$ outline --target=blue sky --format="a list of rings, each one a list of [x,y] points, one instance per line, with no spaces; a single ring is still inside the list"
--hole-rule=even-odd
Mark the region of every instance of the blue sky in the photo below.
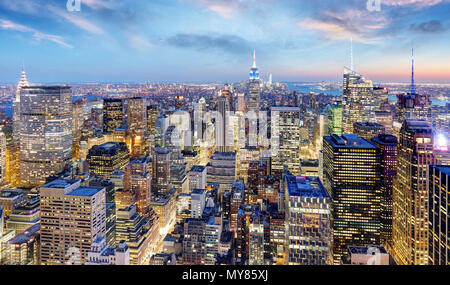
[[[367,0],[124,0],[81,0],[81,12],[69,12],[66,8],[66,0],[0,0],[0,82],[16,82],[20,74],[21,64],[24,60],[30,82],[85,82],[160,81],[221,82],[246,80],[251,65],[253,48],[256,48],[257,64],[264,78],[273,73],[274,80],[291,81],[341,80],[344,65],[350,65],[350,38],[353,38],[354,62],[355,70],[376,81],[408,81],[410,69],[410,47],[414,44],[417,82],[450,82],[450,0],[381,0],[381,11],[368,11]]]

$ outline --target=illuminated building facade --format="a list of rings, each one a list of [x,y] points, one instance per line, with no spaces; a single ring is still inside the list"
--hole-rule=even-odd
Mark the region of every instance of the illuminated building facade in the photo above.
[[[333,238],[331,220],[332,220],[331,201],[330,197],[321,183],[318,177],[311,177],[287,175],[285,178],[285,187],[284,191],[287,195],[286,204],[286,223],[288,227],[286,234],[287,250],[286,256],[288,265],[329,265],[333,264],[332,251]]]
[[[125,143],[108,142],[101,145],[96,145],[92,147],[89,151],[86,159],[88,163],[89,167],[89,171],[99,176],[107,178],[117,169],[124,170],[130,160],[129,153],[128,149]]]
[[[323,162],[323,184],[331,198],[333,205],[333,231],[334,247],[333,252],[335,264],[340,264],[341,260],[347,253],[347,246],[352,245],[380,244],[380,222],[382,194],[381,189],[381,161],[380,148],[361,137],[350,134],[345,134],[341,136],[333,135],[324,137]]]
[[[371,80],[368,80],[353,71],[346,69],[344,73],[343,87],[342,116],[342,133],[349,134],[353,133],[353,124],[356,122],[375,122],[375,104],[373,92],[373,84]]]
[[[392,241],[392,217],[393,213],[392,209],[393,199],[393,187],[394,181],[397,175],[398,159],[398,149],[397,151],[398,142],[397,138],[391,135],[381,134],[371,140],[371,141],[380,148],[381,154],[382,179],[381,184],[381,192],[382,196],[381,205],[381,214],[380,218],[381,226],[381,242],[386,243]]]
[[[157,147],[153,151],[152,156],[153,154],[152,164],[153,162],[152,169],[152,179],[153,183],[152,188],[152,192],[157,196],[163,196],[168,194],[171,189],[170,182],[170,152],[167,148]]]
[[[371,139],[376,137],[380,134],[386,134],[384,126],[377,123],[369,122],[355,122],[353,126],[354,134],[355,134],[366,139],[367,140],[371,140]]]
[[[122,99],[107,98],[103,100],[103,132],[105,133],[112,132],[123,124],[123,103]]]
[[[450,166],[435,165],[430,166],[429,193],[429,235],[428,249],[429,265],[450,265],[450,231],[449,227],[450,223],[450,215],[449,211],[450,207],[449,195],[450,171]]]
[[[20,95],[20,117],[21,121],[20,136],[20,175],[21,184],[31,187],[43,185],[48,177],[58,174],[70,165],[72,160],[72,92],[70,86],[27,86],[22,88]]]
[[[106,211],[105,188],[81,186],[79,180],[62,180],[58,179],[46,184],[40,188],[41,206],[41,232],[40,237],[41,241],[40,260],[42,265],[84,264],[92,243],[97,237],[104,236],[106,232]]]
[[[398,166],[397,177],[394,183],[393,194],[393,256],[398,264],[415,265],[427,265],[428,261],[428,193],[429,165],[435,164],[435,157],[433,151],[433,134],[431,129],[426,121],[419,121],[405,120],[400,133],[398,149]]]
[[[272,146],[272,159],[271,166],[272,174],[280,176],[284,165],[287,165],[290,172],[294,175],[298,175],[300,170],[300,110],[298,107],[282,106],[278,106],[274,107],[271,107],[271,113],[272,123],[271,134],[273,143]]]
[[[131,98],[127,100],[127,121],[128,129],[131,134],[135,134],[139,130],[143,130],[147,129],[147,109],[146,100],[143,98]]]
[[[36,224],[21,233],[16,235],[15,237],[6,242],[5,246],[6,264],[11,265],[40,265],[40,224]]]

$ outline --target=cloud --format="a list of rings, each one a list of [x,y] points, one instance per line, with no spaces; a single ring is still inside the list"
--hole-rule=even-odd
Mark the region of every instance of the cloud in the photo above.
[[[113,9],[114,5],[113,5],[112,1],[104,0],[82,0],[82,4],[85,5],[86,5],[90,8],[95,10],[106,9]]]
[[[418,7],[427,7],[436,5],[445,2],[449,2],[445,0],[380,0],[382,1],[381,3],[385,5],[394,6],[401,6],[414,5]]]
[[[208,35],[188,34],[184,34],[180,33],[173,36],[167,39],[167,42],[171,45],[177,47],[194,49],[200,51],[219,51],[235,55],[248,55],[249,50],[252,50],[250,43],[246,40],[238,36],[232,35]]]
[[[49,5],[48,4],[48,9],[57,16],[61,17],[82,29],[95,34],[104,34],[104,31],[99,27],[74,13],[70,13],[59,8]]]
[[[145,38],[143,36],[133,33],[131,33],[126,36],[128,37],[130,46],[135,49],[138,50],[144,51],[153,48],[153,44]]]
[[[65,47],[67,47],[71,48],[73,47],[65,42],[63,37],[56,35],[44,33],[33,28],[16,23],[8,20],[0,19],[0,28],[4,29],[13,30],[25,33],[31,33],[34,39],[39,41],[42,40],[47,40],[56,43]]]
[[[447,30],[447,27],[444,27],[440,21],[436,20],[432,20],[427,22],[423,22],[419,24],[411,24],[410,29],[412,31],[429,34],[430,33],[438,33],[443,32]]]
[[[382,15],[378,15],[374,16],[374,14],[364,10],[349,9],[342,12],[330,11],[326,11],[319,14],[312,18],[310,18],[297,22],[297,26],[306,29],[320,31],[327,38],[337,40],[342,39],[346,39],[353,37],[356,41],[368,43],[375,43],[380,39],[378,32],[382,29],[387,27],[390,21]]]

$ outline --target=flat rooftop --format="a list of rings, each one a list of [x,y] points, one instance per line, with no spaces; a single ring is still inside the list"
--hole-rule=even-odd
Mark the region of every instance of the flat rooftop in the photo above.
[[[378,149],[379,147],[371,143],[367,140],[354,134],[344,134],[340,136],[334,134],[331,136],[324,136],[324,140],[325,140],[332,146],[338,148],[351,148],[372,149]]]
[[[104,188],[96,187],[81,186],[77,188],[68,193],[67,194],[67,195],[74,196],[83,196],[87,197],[92,196],[96,194]]]
[[[380,253],[385,254],[387,253],[386,249],[382,246],[375,246],[369,245],[371,246],[349,246],[348,249],[351,254],[367,254],[369,249],[370,248],[374,249],[378,249]],[[370,253],[372,253],[375,251],[371,250]]]
[[[327,198],[329,196],[318,177],[310,176],[302,176],[286,175],[286,183],[288,190],[290,196],[313,197]]]
[[[61,179],[57,179],[55,180],[50,182],[42,186],[44,188],[49,188],[64,189],[78,182],[78,180],[69,180]]]
[[[191,168],[190,172],[191,171],[196,172],[202,172],[204,171],[206,167],[205,166],[195,165]]]

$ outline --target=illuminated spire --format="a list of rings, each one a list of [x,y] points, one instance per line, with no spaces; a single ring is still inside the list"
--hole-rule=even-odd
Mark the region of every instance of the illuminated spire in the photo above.
[[[414,73],[414,51],[412,46],[412,55],[411,53],[412,58],[412,62],[411,79],[411,91],[410,89],[411,94],[415,94],[415,90]]]
[[[16,101],[20,101],[20,91],[23,87],[28,86],[29,86],[29,83],[27,79],[24,67],[24,63],[22,61],[22,69],[21,76],[19,82],[17,86],[16,93]]]
[[[252,68],[256,68],[256,53],[254,48],[253,57],[253,64]]]

